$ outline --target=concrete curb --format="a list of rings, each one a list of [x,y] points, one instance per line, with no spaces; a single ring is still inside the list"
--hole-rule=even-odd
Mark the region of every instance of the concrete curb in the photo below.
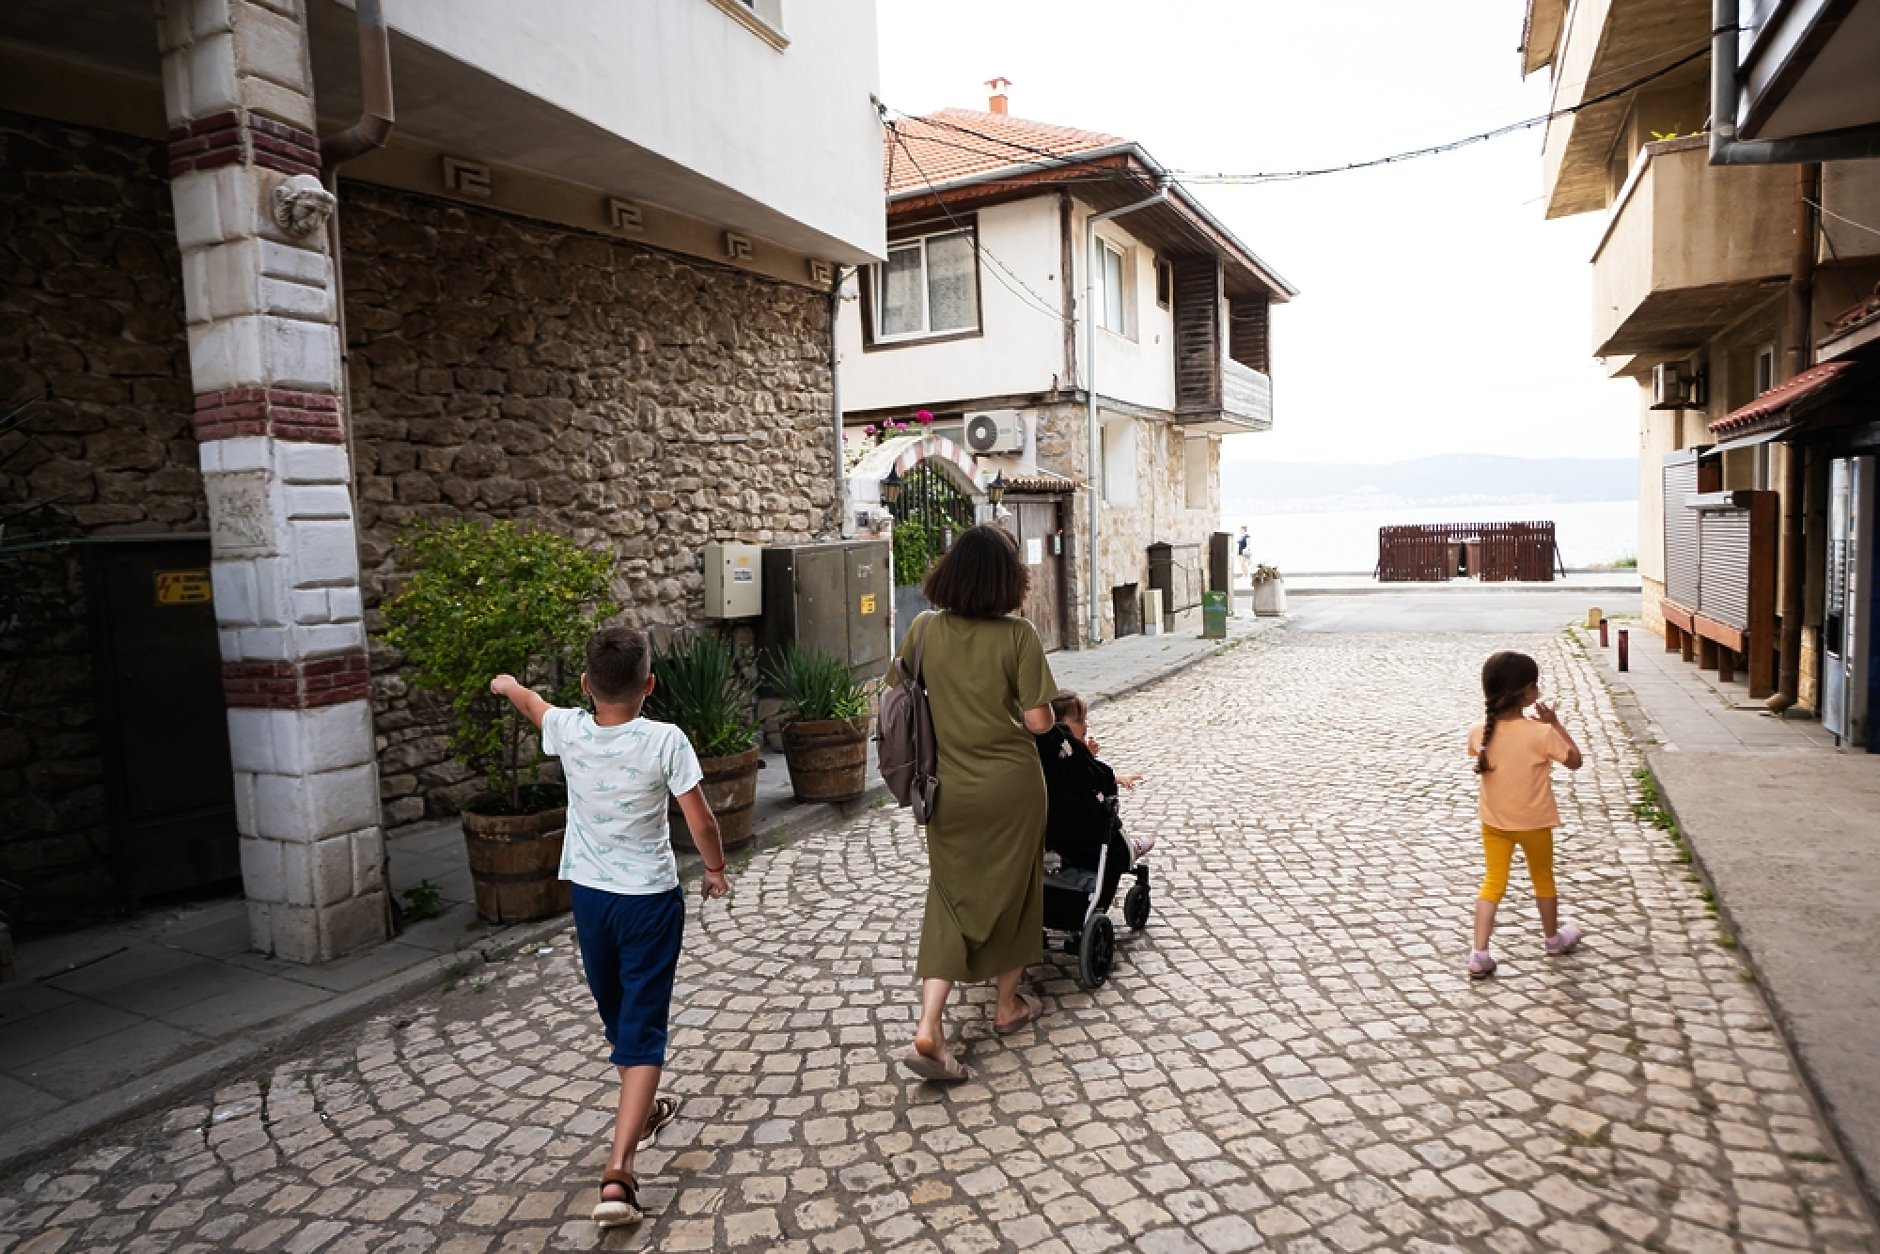
[[[203,1090],[275,1052],[288,1050],[444,982],[451,964],[471,958],[488,963],[491,950],[515,950],[566,928],[570,915],[520,924],[486,936],[462,951],[435,955],[360,988],[254,1028],[208,1050],[10,1130],[0,1148],[0,1178],[9,1177],[38,1159],[95,1135],[109,1125],[138,1116],[187,1093]]]

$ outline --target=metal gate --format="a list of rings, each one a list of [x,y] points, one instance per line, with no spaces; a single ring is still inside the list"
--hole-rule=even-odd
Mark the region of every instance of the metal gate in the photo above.
[[[898,586],[918,586],[933,563],[951,547],[954,537],[974,523],[975,500],[942,471],[923,460],[903,476],[899,498],[888,507],[895,521],[894,534],[895,558],[894,584]]]

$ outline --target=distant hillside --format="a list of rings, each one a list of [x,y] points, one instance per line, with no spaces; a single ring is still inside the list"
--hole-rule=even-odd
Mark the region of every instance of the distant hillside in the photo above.
[[[1447,454],[1388,464],[1285,463],[1252,461],[1222,463],[1220,489],[1227,512],[1300,512],[1398,506],[1628,501],[1637,499],[1637,462],[1633,459],[1535,459],[1463,454]]]

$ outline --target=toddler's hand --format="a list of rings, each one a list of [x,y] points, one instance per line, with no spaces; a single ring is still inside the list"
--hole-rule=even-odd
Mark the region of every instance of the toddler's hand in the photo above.
[[[706,870],[703,875],[702,893],[704,900],[710,900],[723,897],[728,893],[728,882],[724,870],[714,871]]]
[[[1558,727],[1558,717],[1553,707],[1543,702],[1537,702],[1534,707],[1536,719],[1542,723]]]
[[[518,681],[511,674],[503,673],[493,678],[490,684],[490,689],[493,694],[499,696],[506,696],[509,687],[517,685]]]
[[[1100,756],[1100,748],[1099,743],[1094,736],[1086,736],[1084,740],[1085,746],[1093,757]]]

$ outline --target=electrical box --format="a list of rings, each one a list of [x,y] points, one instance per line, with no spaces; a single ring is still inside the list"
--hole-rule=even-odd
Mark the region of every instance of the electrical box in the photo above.
[[[775,546],[764,549],[763,647],[768,651],[780,651],[793,641],[822,651],[845,662],[856,675],[884,672],[891,647],[889,620],[893,596],[888,544],[884,539],[793,546]]]
[[[763,613],[763,546],[737,543],[712,543],[703,548],[704,578],[704,615],[708,618],[727,619],[754,618]]]

